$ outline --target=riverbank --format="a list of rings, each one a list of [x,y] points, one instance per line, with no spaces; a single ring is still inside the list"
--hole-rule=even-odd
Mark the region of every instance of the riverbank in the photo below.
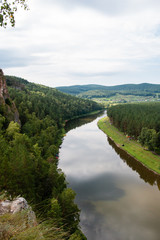
[[[129,140],[125,135],[112,125],[111,125],[108,117],[107,117],[100,119],[98,122],[98,127],[109,137],[113,140],[118,147],[124,150],[148,168],[158,174],[160,174],[160,156],[156,155],[149,151],[144,149],[138,142],[133,140]]]
[[[73,120],[80,118],[86,117],[98,114],[104,111],[104,109],[99,109],[101,110],[98,110],[87,113],[75,116],[68,120],[65,120],[65,122]]]

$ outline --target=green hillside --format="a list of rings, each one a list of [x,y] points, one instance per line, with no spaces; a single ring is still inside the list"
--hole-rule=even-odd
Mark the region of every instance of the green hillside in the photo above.
[[[103,90],[107,88],[104,86],[92,84],[88,84],[90,85],[76,85],[70,86],[58,87],[56,88],[62,92],[67,93],[74,95],[78,95],[78,94],[92,90]]]
[[[61,92],[56,89],[32,83],[20,78],[9,76],[5,76],[10,97],[0,104],[0,181],[0,193],[6,191],[9,197],[23,196],[31,204],[38,215],[43,219],[49,220],[50,224],[63,231],[68,233],[66,239],[77,239],[81,240],[86,239],[79,229],[79,211],[78,207],[74,202],[75,194],[73,190],[68,188],[64,173],[58,167],[59,155],[59,148],[62,142],[64,134],[64,128],[65,120],[68,120],[101,109],[100,105],[92,101],[81,99]],[[10,120],[8,117],[8,109],[14,100],[19,113],[19,117],[21,124]],[[59,238],[44,238],[42,239],[60,239]]]
[[[42,118],[47,115],[51,116],[54,119],[59,122],[60,119],[64,120],[68,120],[74,118],[72,117],[78,116],[92,112],[101,109],[100,105],[92,101],[81,99],[74,96],[68,95],[70,94],[65,94],[54,88],[47,87],[42,85],[31,83],[26,80],[19,78],[11,76],[6,76],[6,80],[9,90],[10,95],[15,102],[17,106],[23,105],[23,103],[21,98],[25,98],[22,100],[28,105],[28,109],[30,113],[36,111],[38,117]],[[19,106],[19,110],[21,113],[21,109]],[[23,111],[23,118],[25,113]],[[28,103],[32,101],[32,104]]]
[[[113,86],[93,85],[95,84],[87,85],[78,85],[67,87],[58,87],[57,89],[63,92],[78,96],[78,97],[91,99],[98,98],[109,98],[113,96],[117,96],[118,94],[122,96],[121,98],[123,98],[123,96],[131,95],[132,96],[142,96],[146,97],[150,96],[155,98],[159,98],[160,94],[160,84],[153,84],[143,83],[141,84],[128,84]]]

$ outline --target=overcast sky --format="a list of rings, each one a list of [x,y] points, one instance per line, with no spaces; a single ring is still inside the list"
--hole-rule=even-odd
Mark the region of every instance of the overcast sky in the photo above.
[[[29,81],[53,87],[80,84],[94,84],[113,85],[129,83],[141,83],[145,82],[152,83],[160,83],[160,0],[44,0],[28,0],[30,11],[24,11],[20,9],[16,16],[16,27],[4,29],[0,28],[0,66],[6,75],[12,75],[24,78]]]

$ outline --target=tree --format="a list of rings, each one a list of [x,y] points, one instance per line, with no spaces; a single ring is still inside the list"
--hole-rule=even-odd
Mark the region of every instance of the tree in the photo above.
[[[6,132],[6,133],[9,138],[13,139],[16,135],[16,134],[20,132],[20,125],[19,124],[12,121],[9,123],[8,129],[7,127]]]
[[[13,28],[15,25],[15,17],[14,17],[16,10],[17,12],[18,5],[19,5],[26,10],[28,9],[27,0],[16,0],[12,1],[8,0],[1,0],[0,3],[0,26],[2,27],[6,27],[8,22],[8,20]]]
[[[48,213],[48,216],[52,218],[53,220],[54,221],[55,221],[57,226],[61,226],[62,224],[62,213],[61,208],[59,204],[57,199],[53,198],[51,200],[51,207]]]
[[[1,130],[5,121],[5,117],[0,114],[0,130]]]
[[[147,146],[149,150],[153,151],[154,149],[155,151],[155,147],[157,144],[157,138],[158,140],[156,132],[154,129],[142,128],[141,135],[140,133],[139,140],[142,145],[143,146]]]
[[[75,233],[73,233],[69,239],[70,240],[76,240],[74,239],[79,240],[87,240],[87,239],[84,235],[80,230],[76,230]]]
[[[79,213],[80,211],[77,206],[74,202],[75,196],[76,195],[74,191],[72,189],[68,188],[67,188],[63,190],[63,191],[60,195],[59,200],[62,211],[62,215],[65,227],[69,227],[71,233],[73,233],[77,230],[79,221]]]

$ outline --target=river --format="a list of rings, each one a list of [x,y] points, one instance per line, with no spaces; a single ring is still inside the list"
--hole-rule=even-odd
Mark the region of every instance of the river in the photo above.
[[[160,240],[160,192],[158,187],[160,182],[160,178],[146,169],[140,164],[125,153],[118,149],[112,141],[98,128],[97,124],[98,120],[107,114],[104,113],[99,116],[95,116],[86,118],[82,118],[71,122],[68,126],[68,131],[63,141],[60,151],[60,157],[59,166],[65,174],[70,187],[76,192],[76,202],[81,210],[80,221],[81,228],[88,240]]]

